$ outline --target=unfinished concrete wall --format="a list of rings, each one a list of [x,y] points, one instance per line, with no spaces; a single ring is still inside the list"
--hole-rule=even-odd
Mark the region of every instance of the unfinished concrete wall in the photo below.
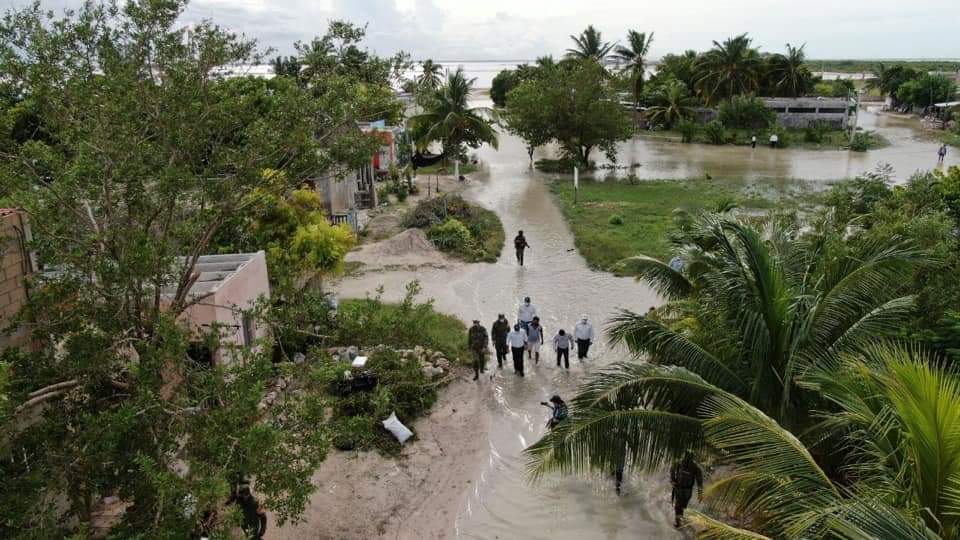
[[[27,300],[26,278],[33,272],[34,263],[30,254],[25,247],[30,238],[30,228],[24,213],[11,209],[0,209],[0,350],[13,346],[23,346],[27,344],[29,335],[23,328],[12,329],[12,334],[5,333],[13,319],[26,304]]]

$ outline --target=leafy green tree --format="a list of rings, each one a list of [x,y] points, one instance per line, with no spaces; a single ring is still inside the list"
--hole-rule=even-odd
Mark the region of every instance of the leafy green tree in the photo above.
[[[735,96],[719,104],[718,110],[718,120],[728,127],[740,129],[762,129],[770,126],[776,121],[776,113],[765,105],[762,100],[753,96]]]
[[[714,47],[702,55],[697,65],[697,88],[707,104],[714,104],[725,98],[736,95],[752,93],[759,87],[762,67],[762,61],[757,49],[751,46],[752,40],[747,34],[743,34],[728,39],[721,43],[714,41]]]
[[[697,52],[693,50],[687,50],[682,54],[668,54],[663,56],[657,66],[657,72],[653,79],[658,81],[674,79],[683,82],[687,87],[688,91],[691,95],[695,95],[697,91],[696,84],[699,77],[698,72],[699,56]]]
[[[497,135],[491,119],[496,116],[488,107],[470,107],[468,103],[475,79],[467,79],[461,67],[454,72],[449,75],[445,84],[432,94],[425,103],[425,112],[410,119],[410,123],[419,146],[424,147],[435,141],[441,142],[444,154],[460,158],[465,154],[467,147],[476,148],[485,143],[497,148]]]
[[[520,81],[520,77],[517,70],[502,70],[492,80],[490,92],[491,99],[496,106],[502,107],[506,105],[506,99],[507,93],[515,87]]]
[[[914,69],[903,65],[888,66],[882,62],[875,65],[873,71],[873,78],[867,80],[868,88],[879,90],[883,95],[896,99],[897,92],[900,86],[906,82],[920,77],[921,73]]]
[[[618,102],[615,90],[604,83],[605,69],[594,60],[567,61],[561,68],[544,73],[540,77],[523,82],[508,94],[509,109],[507,118],[511,124],[532,138],[527,139],[528,147],[537,145],[549,140],[556,141],[566,156],[576,161],[582,166],[589,165],[591,152],[599,147],[614,162],[616,158],[616,142],[628,139],[632,133],[630,120]]]
[[[299,78],[300,74],[301,66],[298,59],[293,56],[289,56],[285,57],[281,56],[276,56],[271,62],[272,71],[277,76],[284,76],[296,78]]]
[[[617,46],[614,51],[613,57],[624,63],[623,69],[629,73],[632,81],[633,93],[635,105],[639,104],[643,90],[643,86],[646,73],[646,63],[650,47],[654,37],[654,33],[647,34],[633,30],[628,30],[628,39],[629,47]]]
[[[589,25],[579,36],[570,35],[570,39],[574,42],[574,47],[566,50],[566,55],[568,58],[579,59],[592,59],[601,63],[604,61],[614,48],[615,44],[603,41],[601,32],[596,29],[593,25]]]
[[[929,107],[938,102],[951,100],[957,95],[957,87],[953,80],[943,75],[935,75],[925,74],[915,79],[904,82],[897,88],[896,97],[900,102],[917,107]]]
[[[653,95],[650,106],[645,113],[651,123],[670,129],[681,120],[691,118],[694,114],[697,100],[689,94],[686,86],[679,81],[673,80],[660,85],[657,92]]]
[[[205,510],[218,510],[228,495],[230,479],[238,472],[254,477],[261,500],[283,520],[299,515],[314,488],[309,479],[326,452],[323,405],[309,388],[266,411],[259,406],[276,375],[268,354],[245,348],[229,349],[235,361],[209,366],[190,357],[193,342],[217,343],[224,328],[187,329],[180,317],[205,297],[194,293],[197,258],[214,250],[212,241],[225,223],[251,209],[251,194],[264,185],[264,172],[272,169],[284,192],[357,156],[343,126],[370,102],[356,93],[367,65],[308,72],[309,86],[287,77],[222,79],[219,66],[257,64],[256,46],[205,21],[187,31],[178,25],[186,3],[142,1],[116,5],[89,4],[59,20],[36,5],[10,13],[0,24],[0,70],[23,98],[34,102],[39,123],[51,137],[31,137],[7,149],[0,161],[0,179],[11,203],[28,211],[36,240],[31,247],[46,268],[59,269],[37,285],[21,318],[31,330],[38,350],[11,356],[6,394],[15,414],[3,420],[0,447],[0,537],[62,537],[85,531],[99,499],[112,494],[131,504],[113,533],[116,537],[188,538]]]

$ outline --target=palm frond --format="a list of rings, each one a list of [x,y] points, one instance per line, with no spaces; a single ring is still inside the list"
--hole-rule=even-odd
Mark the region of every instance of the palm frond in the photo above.
[[[659,296],[666,299],[673,300],[686,297],[693,291],[693,284],[680,272],[673,269],[669,265],[651,257],[640,255],[625,259],[617,263],[614,268],[617,273],[634,276],[638,280],[643,281],[655,290]]]
[[[770,540],[769,537],[744,529],[737,528],[709,517],[701,513],[694,511],[690,511],[685,515],[691,526],[697,531],[696,536],[698,540]]]

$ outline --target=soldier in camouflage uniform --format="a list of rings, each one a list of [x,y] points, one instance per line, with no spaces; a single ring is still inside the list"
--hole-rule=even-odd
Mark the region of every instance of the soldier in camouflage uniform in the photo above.
[[[485,371],[485,358],[487,346],[489,339],[486,329],[481,325],[479,320],[474,320],[472,325],[468,332],[468,346],[474,355],[474,365],[475,375],[474,380],[478,380],[480,373]]]

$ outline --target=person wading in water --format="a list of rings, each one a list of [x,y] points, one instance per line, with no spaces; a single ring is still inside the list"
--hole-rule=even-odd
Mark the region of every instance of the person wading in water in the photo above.
[[[479,320],[474,320],[468,334],[468,345],[474,356],[474,366],[475,376],[473,380],[478,380],[480,373],[485,371],[485,358],[487,346],[489,340],[486,329],[481,325]]]
[[[541,402],[541,405],[549,407],[552,411],[551,417],[547,424],[548,428],[552,429],[569,417],[568,408],[566,404],[559,395],[555,395],[550,398],[549,402]]]
[[[498,368],[503,368],[503,363],[507,357],[509,350],[507,343],[507,336],[510,332],[510,324],[506,319],[504,314],[501,313],[493,324],[490,332],[497,358]]]
[[[507,343],[510,347],[514,366],[515,373],[523,378],[524,375],[524,353],[527,340],[527,332],[523,330],[519,324],[515,324],[512,331],[507,335]]]
[[[520,266],[523,266],[524,262],[524,250],[530,247],[526,239],[522,230],[520,230],[517,235],[514,239],[514,243],[516,251],[517,260]]]
[[[670,478],[672,489],[671,497],[675,511],[675,527],[679,528],[681,524],[681,519],[692,497],[694,485],[696,484],[698,491],[698,499],[701,495],[703,484],[702,472],[698,465],[694,462],[692,454],[688,452],[681,462],[676,463],[671,467]]]

